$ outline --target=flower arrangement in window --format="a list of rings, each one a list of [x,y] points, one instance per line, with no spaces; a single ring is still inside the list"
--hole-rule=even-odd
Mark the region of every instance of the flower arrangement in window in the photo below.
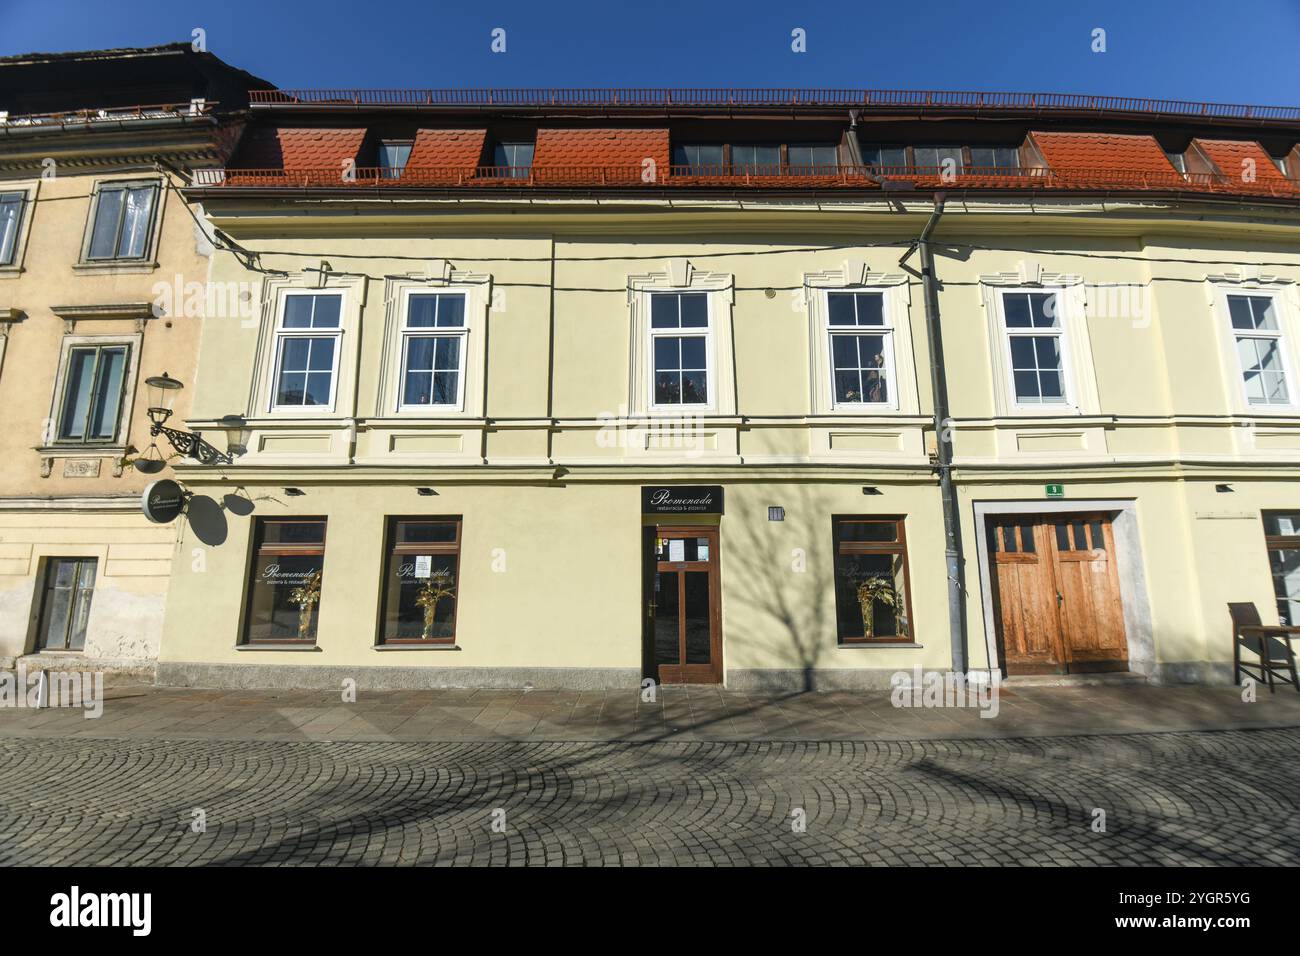
[[[290,592],[290,600],[299,607],[298,637],[305,640],[309,637],[313,608],[319,600],[321,595],[321,572],[319,569],[312,572],[303,583]]]
[[[874,637],[874,610],[876,603],[896,610],[898,603],[898,595],[892,580],[882,575],[870,575],[858,583],[856,592],[863,620],[864,636],[867,640]]]
[[[455,589],[450,573],[445,570],[439,570],[424,581],[419,590],[414,602],[423,609],[423,628],[421,636],[423,640],[431,640],[438,605],[441,600],[455,597]]]

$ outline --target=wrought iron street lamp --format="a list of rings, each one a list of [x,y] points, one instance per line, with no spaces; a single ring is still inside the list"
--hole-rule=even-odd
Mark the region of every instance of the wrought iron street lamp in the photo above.
[[[229,454],[221,452],[197,434],[179,429],[168,427],[164,424],[172,415],[177,391],[183,388],[183,384],[165,373],[146,379],[149,395],[149,405],[147,413],[151,421],[150,435],[155,438],[160,434],[164,435],[176,452],[206,465],[233,464],[233,457]],[[160,457],[151,458],[146,455],[137,460],[136,466],[140,471],[160,470],[152,462],[161,461]]]

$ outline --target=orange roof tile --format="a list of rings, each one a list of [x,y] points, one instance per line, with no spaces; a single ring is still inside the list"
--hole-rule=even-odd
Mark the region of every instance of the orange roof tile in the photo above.
[[[1194,141],[1218,168],[1227,182],[1246,186],[1258,181],[1280,185],[1288,185],[1288,180],[1276,167],[1268,154],[1257,142],[1198,139]]]
[[[339,167],[343,160],[356,159],[366,133],[366,128],[327,129],[319,128],[261,128],[250,130],[233,165],[248,168],[274,168],[295,169]]]
[[[487,130],[481,129],[420,129],[417,134],[407,165],[412,168],[431,167],[456,167],[468,172],[472,171],[480,164]]]
[[[624,166],[635,169],[647,158],[653,159],[658,168],[666,172],[670,164],[669,133],[667,129],[545,129],[538,129],[533,164],[535,169],[560,166]]]
[[[1176,171],[1155,139],[1148,135],[1046,132],[1034,131],[1029,134],[1037,145],[1050,168],[1058,170],[1079,169],[1106,170],[1167,175],[1177,175]]]

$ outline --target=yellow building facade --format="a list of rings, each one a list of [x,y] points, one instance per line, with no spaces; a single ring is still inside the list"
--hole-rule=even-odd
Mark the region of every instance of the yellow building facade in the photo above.
[[[1268,622],[1289,608],[1274,583],[1300,503],[1295,480],[1300,459],[1300,260],[1295,202],[1225,195],[995,195],[960,180],[907,194],[733,191],[548,191],[533,183],[491,194],[314,181],[296,193],[231,171],[188,192],[231,244],[210,259],[214,285],[257,288],[255,319],[205,319],[190,426],[242,450],[229,468],[177,467],[191,498],[171,577],[159,676],[164,682],[253,686],[506,686],[631,687],[645,677],[761,689],[884,687],[897,671],[965,669],[1037,674],[1127,670],[1157,681],[1230,681],[1232,648],[1226,603],[1253,601]],[[931,237],[949,413],[936,428],[927,304],[914,244],[936,211],[936,190],[947,196]],[[949,616],[944,517],[936,474],[940,442],[950,441],[962,559],[963,649]]]

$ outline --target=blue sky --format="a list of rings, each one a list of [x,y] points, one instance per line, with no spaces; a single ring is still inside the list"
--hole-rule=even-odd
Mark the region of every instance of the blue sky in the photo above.
[[[762,3],[607,0],[603,2],[384,0],[316,0],[310,3],[240,0],[199,3],[159,0],[0,0],[0,54],[153,44],[190,38],[193,28],[204,28],[210,51],[283,87],[686,86],[778,86],[1077,92],[1284,105],[1300,104],[1300,0],[1121,0],[1004,0],[871,0]],[[791,30],[806,30],[807,53],[791,51]],[[492,29],[506,30],[506,52],[490,51]],[[1091,51],[1095,28],[1105,29],[1106,53]]]

